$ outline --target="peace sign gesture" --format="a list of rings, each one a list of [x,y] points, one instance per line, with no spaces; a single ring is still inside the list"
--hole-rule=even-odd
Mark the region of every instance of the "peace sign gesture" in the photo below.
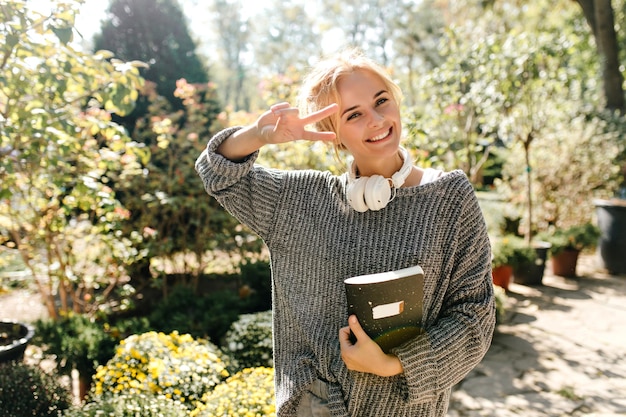
[[[335,132],[317,132],[305,129],[306,126],[317,122],[333,114],[338,110],[338,106],[334,103],[307,116],[301,117],[297,108],[291,107],[289,103],[284,102],[274,105],[257,120],[256,125],[262,139],[267,144],[284,143],[298,140],[319,141],[331,141],[335,139]]]
[[[235,161],[242,160],[265,145],[291,142],[299,140],[318,141],[333,141],[336,136],[334,132],[315,132],[304,128],[333,114],[338,111],[338,105],[334,103],[306,116],[301,117],[297,108],[291,107],[289,103],[280,103],[273,106],[259,117],[255,123],[237,131],[217,148],[217,152],[229,159]]]

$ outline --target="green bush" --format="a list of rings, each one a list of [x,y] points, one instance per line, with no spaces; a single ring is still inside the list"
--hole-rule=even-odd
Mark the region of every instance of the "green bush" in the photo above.
[[[249,314],[242,314],[236,322],[234,322],[224,338],[223,348],[233,361],[234,365],[239,369],[262,366],[273,367],[272,326],[272,310],[267,311]]]
[[[259,416],[272,417],[276,416],[274,397],[274,372],[273,368],[258,367],[245,369],[229,378],[226,382],[219,385],[211,392],[207,393],[203,399],[203,404],[190,414],[194,417],[249,416]]]
[[[41,319],[35,322],[35,336],[32,343],[41,346],[45,353],[56,355],[59,363],[58,368],[63,374],[69,374],[72,369],[77,369],[82,376],[89,376],[93,374],[97,366],[103,364],[113,356],[116,340],[105,331],[105,325],[84,315],[71,314],[58,320],[46,319]]]
[[[266,311],[271,309],[271,274],[269,262],[261,260],[254,262],[248,260],[240,265],[241,279],[243,285],[247,285],[251,290],[249,297],[245,299],[244,307],[247,313],[252,313],[262,311]]]
[[[115,356],[104,366],[99,367],[94,377],[92,395],[96,397],[109,395],[146,393],[165,396],[183,403],[189,407],[196,407],[195,403],[201,399],[202,395],[227,378],[229,374],[227,370],[228,358],[213,344],[205,340],[192,338],[189,334],[181,335],[176,332],[169,334],[150,332],[131,336],[121,341],[116,350]]]
[[[69,417],[97,417],[104,416],[127,417],[180,417],[188,415],[188,411],[182,403],[162,396],[148,395],[140,393],[133,394],[122,394],[95,398],[95,400],[85,404],[81,407],[76,407],[65,411],[62,416]]]
[[[536,251],[526,243],[524,239],[518,236],[512,235],[507,235],[492,239],[492,267],[496,267],[504,265],[508,265],[514,268],[534,262],[536,258]]]
[[[567,250],[576,250],[580,251],[584,249],[596,247],[601,234],[598,227],[590,223],[579,225],[575,225],[565,229],[558,228],[553,231],[542,234],[541,239],[551,243],[549,253],[553,256]]]
[[[107,321],[104,325],[104,330],[118,343],[122,340],[134,334],[139,334],[148,332],[154,330],[147,317],[141,316],[122,317],[108,316]],[[113,356],[114,352],[114,347],[113,349],[109,358]]]
[[[71,399],[69,391],[61,385],[55,375],[47,374],[40,368],[15,361],[0,364],[0,415],[15,417],[36,417],[57,416],[59,411],[69,408],[71,404]]]
[[[174,288],[166,300],[161,301],[149,316],[149,320],[153,329],[167,333],[175,331],[182,333],[187,333],[197,338],[208,338],[217,345],[231,325],[238,317],[241,312],[241,301],[235,291],[219,291],[203,296],[199,295],[190,288],[182,285]]]
[[[506,308],[507,298],[506,291],[501,287],[494,285],[494,293],[496,309],[496,324],[500,324],[504,322],[506,314]]]

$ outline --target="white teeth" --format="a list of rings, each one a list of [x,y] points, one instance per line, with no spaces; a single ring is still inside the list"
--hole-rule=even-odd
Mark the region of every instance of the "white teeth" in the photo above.
[[[371,142],[375,142],[385,138],[386,137],[387,137],[390,131],[389,130],[384,133],[380,135],[374,137],[369,140]]]

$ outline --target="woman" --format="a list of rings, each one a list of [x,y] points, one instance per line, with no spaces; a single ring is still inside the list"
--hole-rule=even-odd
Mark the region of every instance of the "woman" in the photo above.
[[[489,241],[485,223],[470,183],[462,171],[443,172],[415,167],[401,146],[400,90],[380,66],[352,51],[319,63],[307,78],[302,89],[303,113],[286,103],[274,105],[251,126],[226,129],[213,137],[195,165],[208,193],[216,198],[227,210],[261,236],[271,253],[274,351],[277,416],[445,416],[451,390],[482,358],[489,347],[495,322]],[[419,264],[425,272],[423,323],[424,333],[385,354],[362,330],[355,316],[348,317],[343,280],[347,277],[410,267]],[[289,171],[266,168],[254,164],[260,148],[267,144],[286,143],[297,140],[326,141],[351,154],[350,171],[340,176],[313,170]],[[314,123],[317,131],[304,129]],[[357,337],[353,344],[350,331]]]

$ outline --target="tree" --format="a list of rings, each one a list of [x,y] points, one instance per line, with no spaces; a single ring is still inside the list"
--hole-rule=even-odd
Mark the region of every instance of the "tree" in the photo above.
[[[331,12],[324,15],[323,20],[324,27],[332,28],[341,33],[344,41],[336,41],[332,43],[333,48],[349,46],[360,48],[384,66],[391,67],[397,55],[398,40],[406,41],[410,36],[409,34],[415,34],[414,27],[430,28],[430,23],[420,19],[421,15],[415,11],[421,7],[416,2],[407,0],[384,1],[380,0],[368,0],[364,1],[348,0],[340,2],[329,0],[322,0],[322,8]]]
[[[497,132],[499,121],[494,115],[501,111],[505,98],[496,86],[498,75],[491,61],[495,55],[501,56],[502,45],[499,37],[494,35],[485,37],[482,43],[472,44],[472,39],[467,37],[469,28],[448,31],[441,53],[446,61],[423,75],[415,87],[417,104],[409,108],[407,125],[410,132],[410,139],[417,149],[427,153],[427,163],[444,167],[463,169],[473,184],[479,187],[483,167],[489,160],[493,150],[502,143]]]
[[[184,108],[174,112],[166,99],[158,95],[153,84],[147,82],[148,114],[137,121],[135,137],[147,146],[151,154],[150,162],[141,166],[147,173],[146,178],[137,178],[118,187],[119,198],[129,210],[129,217],[125,225],[125,232],[129,237],[138,230],[151,234],[151,239],[144,239],[136,249],[147,251],[146,256],[133,266],[132,277],[137,286],[150,282],[154,276],[166,280],[161,282],[164,296],[168,295],[169,285],[167,281],[169,275],[182,276],[178,283],[186,284],[194,290],[198,288],[199,278],[216,258],[222,254],[247,256],[250,252],[259,248],[258,241],[218,204],[216,200],[207,195],[201,180],[194,169],[194,162],[206,145],[206,141],[218,130],[224,127],[214,86],[210,84],[192,84],[181,78],[177,83],[175,96],[181,98]]]
[[[0,220],[0,244],[19,251],[25,264],[32,274],[52,318],[69,312],[93,312],[110,299],[114,291],[127,284],[124,266],[143,255],[134,250],[132,240],[121,236],[119,226],[128,213],[118,200],[110,184],[113,178],[120,182],[140,173],[138,160],[146,161],[149,156],[145,148],[129,139],[122,127],[111,121],[112,113],[125,114],[131,111],[143,81],[139,74],[141,63],[120,61],[105,53],[91,55],[74,50],[70,45],[75,15],[81,1],[60,1],[48,16],[35,12],[28,2],[9,0],[0,5]],[[142,236],[136,233],[131,239],[139,240]]]
[[[506,160],[503,169],[506,188],[499,183],[499,190],[515,204],[526,208],[524,219],[529,241],[536,226],[590,219],[591,194],[611,185],[616,166],[615,159],[620,149],[618,121],[601,121],[589,108],[595,108],[600,101],[600,93],[592,86],[597,63],[582,17],[562,3],[544,3],[522,8],[507,7],[506,11],[516,17],[514,23],[499,9],[485,11],[483,18],[469,22],[448,31],[441,52],[445,62],[420,78],[416,91],[420,92],[418,104],[408,109],[409,140],[418,149],[427,152],[424,163],[438,164],[448,169],[463,168],[476,185],[481,165],[488,153],[495,152]],[[558,10],[555,14],[547,12],[546,7]],[[569,178],[568,185],[564,184],[561,178]]]
[[[249,62],[246,66],[245,55],[249,50],[250,31],[248,19],[242,15],[243,7],[240,1],[215,0],[213,7],[213,22],[219,34],[219,58],[215,64],[223,69],[217,74],[223,75],[219,89],[222,93],[224,105],[231,105],[235,111],[242,110],[249,110],[253,100],[250,96],[250,90],[246,85],[252,75],[248,70]]]
[[[196,45],[189,34],[185,18],[176,0],[111,0],[107,19],[103,22],[101,32],[94,38],[94,50],[110,50],[119,58],[125,60],[139,60],[148,64],[149,68],[142,71],[142,77],[156,84],[158,94],[166,98],[176,110],[182,109],[182,102],[173,95],[176,88],[176,80],[184,78],[193,83],[208,83],[208,72],[196,54]],[[136,111],[123,120],[124,124],[131,133],[134,128],[134,122],[145,113],[146,103],[140,103]]]
[[[581,7],[596,41],[597,49],[602,67],[602,72],[603,86],[607,109],[616,110],[623,112],[626,111],[623,86],[624,78],[620,68],[619,53],[619,45],[615,28],[615,20],[611,0],[576,0]]]
[[[418,4],[411,2],[401,6],[395,24],[393,42],[394,51],[393,66],[396,70],[395,76],[399,78],[399,82],[403,85],[405,94],[404,103],[410,106],[415,104],[419,90],[417,86],[420,75],[437,67],[442,64],[442,58],[440,54],[440,40],[444,38],[445,26],[444,15],[441,6],[437,7],[435,0],[429,0]]]
[[[287,2],[280,0],[273,0],[269,6],[261,11],[258,17],[249,23],[253,34],[254,42],[253,46],[255,63],[260,66],[255,70],[260,77],[271,76],[285,73],[289,67],[294,67],[297,71],[301,72],[310,65],[310,60],[318,56],[322,53],[320,37],[316,32],[315,23],[309,15],[302,1]],[[261,26],[254,22],[266,22],[268,26]]]

